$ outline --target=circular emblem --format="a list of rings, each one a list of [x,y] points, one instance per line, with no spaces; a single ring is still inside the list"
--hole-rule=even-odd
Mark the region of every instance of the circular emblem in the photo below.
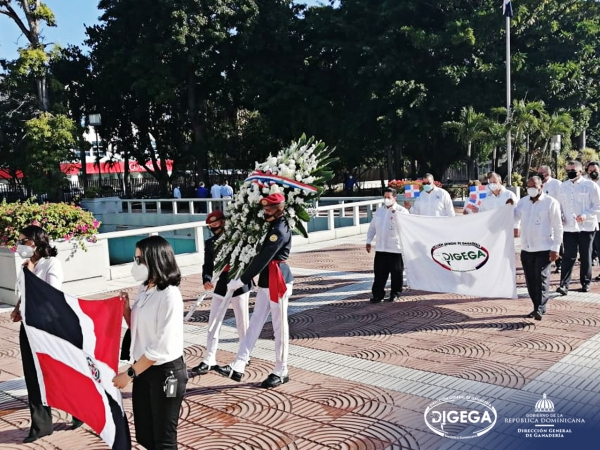
[[[264,206],[268,205],[268,201],[265,199],[264,198],[261,202],[262,205]]]
[[[92,374],[93,378],[99,383],[101,383],[101,376],[100,371],[96,366],[93,361],[90,357],[86,357],[88,365]]]
[[[484,266],[489,259],[489,251],[479,244],[472,242],[451,242],[436,245],[431,248],[431,256],[434,261],[445,269],[454,272],[467,272],[477,270]]]
[[[424,414],[426,424],[434,433],[447,438],[461,440],[479,437],[491,430],[497,422],[497,412],[493,406],[488,402],[473,396],[451,396],[434,401],[427,408]]]
[[[272,242],[276,242],[278,238],[276,234],[274,234],[270,236],[269,239]]]

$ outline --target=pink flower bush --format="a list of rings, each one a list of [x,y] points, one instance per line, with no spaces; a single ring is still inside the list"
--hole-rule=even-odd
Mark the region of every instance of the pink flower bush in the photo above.
[[[20,230],[29,225],[41,226],[49,235],[51,240],[63,240],[74,243],[75,246],[86,250],[85,243],[98,241],[96,237],[100,224],[91,213],[87,212],[75,205],[66,203],[46,203],[41,205],[28,200],[24,202],[8,203],[4,202],[0,203],[0,246],[16,251],[16,244]]]

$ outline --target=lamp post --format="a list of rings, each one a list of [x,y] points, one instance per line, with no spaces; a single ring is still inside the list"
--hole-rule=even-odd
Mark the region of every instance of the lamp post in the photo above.
[[[551,151],[554,152],[555,172],[555,177],[558,178],[558,156],[560,152],[561,148],[561,134],[552,135],[550,143]]]
[[[98,164],[98,178],[99,182],[98,185],[100,188],[101,182],[101,169],[99,151],[100,153],[100,145],[101,145],[99,140],[97,127],[101,125],[101,114],[98,113],[88,114],[88,119],[89,125],[93,126],[94,128],[96,139],[96,161]]]

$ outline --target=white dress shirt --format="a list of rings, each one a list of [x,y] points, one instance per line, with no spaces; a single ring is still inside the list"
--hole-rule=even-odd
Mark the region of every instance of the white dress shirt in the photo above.
[[[548,195],[558,200],[558,194],[562,183],[558,180],[554,178],[550,177],[549,177],[547,181],[542,185],[543,192]]]
[[[170,286],[161,291],[155,287],[148,289],[142,285],[131,311],[131,356],[136,362],[144,355],[149,359],[155,361],[155,365],[160,365],[174,360],[182,356],[184,347],[183,340],[183,301],[181,293],[178,287]]]
[[[493,194],[488,188],[486,197],[482,201],[479,208],[479,212],[489,211],[503,206],[507,203],[507,200],[513,200],[513,207],[516,206],[518,200],[515,194],[511,191],[507,189],[502,185],[500,191],[497,195]]]
[[[398,215],[403,214],[409,214],[408,210],[396,203],[390,208],[383,206],[378,209],[374,215],[369,227],[367,234],[367,244],[371,244],[374,237],[377,236],[376,243],[376,252],[402,253],[402,249],[400,237],[400,224],[398,219]]]
[[[432,216],[438,217],[445,216],[455,216],[455,213],[452,201],[448,192],[435,186],[429,193],[422,191],[414,203],[410,210],[410,213],[415,215]]]
[[[542,192],[540,196],[536,202],[532,202],[530,196],[523,197],[518,203],[514,211],[517,224],[517,228],[520,220],[521,236],[521,249],[528,252],[549,251],[558,252],[562,241],[563,229],[560,206],[557,200]]]
[[[568,179],[562,183],[558,194],[563,218],[564,232],[579,232],[583,231],[590,232],[598,229],[598,221],[597,216],[600,212],[600,188],[592,181],[580,177],[574,181]],[[582,223],[576,221],[576,216],[582,216],[584,220]]]

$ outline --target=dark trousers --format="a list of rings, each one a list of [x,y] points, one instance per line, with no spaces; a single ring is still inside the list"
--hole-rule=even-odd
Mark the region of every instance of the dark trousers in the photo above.
[[[33,355],[23,323],[21,325],[19,335],[20,350],[21,352],[24,376],[27,390],[31,418],[30,435],[36,435],[38,436],[50,434],[53,430],[51,408],[42,404],[40,388],[38,381],[36,367],[34,362]]]
[[[187,373],[183,357],[158,366],[152,366],[139,375],[133,382],[132,399],[136,438],[139,444],[150,450],[158,450],[177,449],[177,426],[183,397],[186,389]],[[164,388],[165,380],[172,373],[178,381],[176,397],[167,397]]]
[[[600,233],[598,230],[595,234],[595,236],[593,242],[593,249],[596,254],[596,257],[599,258],[599,265],[600,263]]]
[[[372,292],[373,298],[380,299],[385,298],[385,286],[391,273],[391,288],[390,297],[399,296],[403,288],[403,263],[402,254],[396,253],[381,252],[376,251],[374,261],[374,281],[372,287]]]
[[[538,311],[541,315],[545,313],[547,304],[550,285],[550,250],[545,251],[531,252],[521,251],[521,260],[525,277],[528,292],[534,306],[534,311]]]
[[[564,253],[561,265],[561,278],[560,285],[564,287],[569,287],[572,271],[574,265],[577,257],[578,251],[581,259],[580,274],[580,281],[582,285],[590,284],[592,276],[591,264],[592,260],[592,243],[596,232],[588,232],[582,231],[580,232],[564,232],[563,237]]]

